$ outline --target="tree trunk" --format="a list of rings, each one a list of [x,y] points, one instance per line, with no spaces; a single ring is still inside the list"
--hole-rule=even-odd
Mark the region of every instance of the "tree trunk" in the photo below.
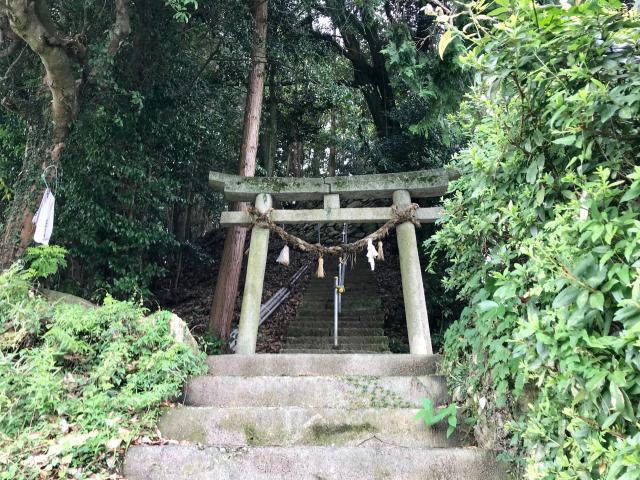
[[[303,144],[301,140],[297,138],[297,133],[294,139],[289,145],[288,157],[287,164],[287,171],[289,175],[297,178],[302,176],[303,148]]]
[[[252,11],[255,23],[255,31],[254,42],[251,55],[251,68],[249,74],[243,133],[239,162],[240,166],[239,170],[240,176],[253,176],[255,172],[264,83],[264,74],[266,59],[266,45],[268,0],[254,0]],[[221,263],[210,313],[209,330],[219,338],[225,339],[229,338],[238,291],[240,273],[247,230],[244,228],[234,227],[227,230]],[[244,204],[240,203],[233,206],[237,210],[246,208]]]
[[[39,184],[40,175],[48,160],[51,139],[50,132],[42,116],[41,121],[28,124],[27,138],[22,167],[17,181],[13,189],[13,199],[7,211],[6,220],[0,241],[0,269],[6,268],[17,258],[21,255],[28,245],[33,234],[34,228],[32,221],[34,213],[34,209],[42,195],[44,185]]]
[[[265,147],[265,167],[268,177],[272,177],[274,173],[274,167],[277,144],[277,135],[278,117],[275,78],[275,66],[272,65],[269,74],[269,121],[266,139],[267,141]]]
[[[336,126],[335,107],[331,109],[330,124],[330,145],[329,150],[328,171],[328,175],[332,177],[336,176],[337,167],[336,156]]]

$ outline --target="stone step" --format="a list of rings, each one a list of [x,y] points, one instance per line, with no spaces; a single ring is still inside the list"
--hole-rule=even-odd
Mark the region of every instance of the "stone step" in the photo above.
[[[299,336],[312,336],[316,337],[329,336],[333,336],[333,323],[327,323],[327,326],[302,327],[291,324],[290,325],[287,331],[288,336],[294,337]],[[384,336],[384,328],[369,328],[365,327],[347,328],[339,324],[338,332],[341,337],[362,336]]]
[[[304,321],[304,318],[291,322],[288,328],[289,334],[292,336],[293,329],[304,331],[310,331],[314,329],[324,329],[328,332],[327,336],[333,336],[333,321],[328,319],[323,321]],[[373,322],[369,322],[362,320],[364,321],[359,321],[347,322],[339,321],[339,333],[345,330],[351,330],[355,331],[360,330],[382,330],[384,325],[382,321]]]
[[[283,353],[296,353],[289,350],[293,350],[313,353],[319,350],[325,350],[329,352],[340,353],[340,351],[345,351],[351,353],[385,353],[389,351],[388,345],[379,344],[345,343],[343,338],[339,343],[338,348],[334,347],[333,342],[329,343],[310,342],[306,343],[293,343],[285,345],[283,349]]]
[[[372,320],[384,322],[384,317],[381,313],[363,312],[352,312],[344,311],[337,316],[342,321],[349,321],[356,322],[364,320]],[[304,312],[304,316],[299,310],[296,319],[303,318],[310,320],[325,320],[330,318],[333,323],[333,310],[327,312],[319,311],[319,310]]]
[[[370,345],[388,345],[388,338],[385,336],[345,336],[347,335],[340,336],[340,329],[339,332],[339,339],[343,339],[341,343],[353,345],[359,344]],[[296,343],[320,343],[333,344],[334,339],[333,336],[326,336],[322,337],[312,336],[289,336],[286,340],[286,345],[292,345]]]
[[[348,307],[359,309],[375,310],[381,303],[379,297],[358,297],[352,296],[348,298],[345,296],[342,301],[343,308]],[[332,309],[334,300],[332,295],[330,296],[314,297],[309,298],[305,295],[302,300],[301,307],[308,306],[316,307],[322,305],[331,304]]]
[[[207,360],[210,375],[239,376],[325,376],[329,375],[344,376],[349,375],[372,376],[417,376],[432,375],[436,373],[441,357],[437,355],[397,354],[391,355],[367,354],[341,354],[331,355],[323,351],[321,355],[310,354],[306,355],[268,354],[246,355],[221,355],[209,356]]]
[[[281,353],[286,354],[320,354],[324,355],[335,354],[341,354],[345,355],[350,354],[370,354],[381,355],[392,354],[388,349],[378,351],[367,349],[363,349],[362,346],[356,346],[345,349],[343,346],[338,349],[333,349],[325,348],[327,349],[309,348],[288,348],[286,347],[281,350]]]
[[[333,303],[328,302],[326,303],[320,303],[316,304],[306,303],[308,304],[302,303],[297,310],[297,316],[308,315],[328,315],[333,316],[334,308]],[[381,312],[382,308],[380,305],[368,306],[363,305],[359,306],[355,305],[349,305],[343,304],[341,316],[360,317],[368,317],[378,312]]]
[[[345,283],[345,292],[356,292],[363,295],[377,296],[380,295],[376,286],[372,286],[363,281]],[[328,294],[332,295],[335,287],[333,283],[326,285],[308,285],[304,292],[305,293]]]
[[[506,479],[506,472],[491,453],[475,448],[406,448],[372,444],[368,443],[358,447],[309,446],[305,447],[241,447],[234,449],[227,447],[204,447],[193,445],[137,445],[129,449],[124,466],[124,476],[129,480],[210,480],[214,479],[237,480],[290,480],[316,480],[320,479],[343,480],[366,479],[417,480],[495,480]]]
[[[410,407],[419,408],[423,397],[429,398],[436,404],[445,403],[448,398],[447,388],[443,377],[432,375],[415,377],[403,376],[393,376],[377,378],[361,376],[335,377],[326,376],[300,377],[255,376],[249,377],[227,376],[202,376],[193,378],[186,383],[184,394],[184,403],[193,406],[231,407],[280,407],[287,406],[337,408],[371,408],[377,406]]]
[[[376,282],[372,283],[365,279],[352,279],[345,282],[345,290],[350,291],[356,291],[365,294],[369,294],[376,297],[379,293]],[[319,285],[309,284],[305,289],[305,293],[310,292],[316,292],[320,293],[333,292],[335,287],[334,281],[332,278],[331,283]]]
[[[377,295],[369,295],[363,292],[361,293],[355,292],[352,290],[345,290],[346,294],[342,295],[342,304],[349,301],[356,300],[365,299],[379,302],[380,300]],[[333,291],[323,292],[305,292],[304,294],[303,301],[320,301],[331,300],[333,303]]]
[[[248,407],[226,408],[198,407],[180,407],[170,409],[160,418],[159,427],[163,438],[209,445],[258,446],[328,445],[335,446],[357,446],[374,437],[387,444],[408,447],[427,447],[438,448],[458,446],[469,440],[455,434],[447,438],[445,421],[434,427],[428,427],[421,421],[414,420],[418,409],[383,408],[354,410],[292,407]]]
[[[356,277],[352,276],[345,279],[345,287],[356,287],[377,292],[377,285],[375,277],[370,277],[358,276]],[[333,276],[327,282],[309,282],[307,285],[306,290],[313,289],[333,289],[335,284]],[[374,283],[369,283],[370,280]]]

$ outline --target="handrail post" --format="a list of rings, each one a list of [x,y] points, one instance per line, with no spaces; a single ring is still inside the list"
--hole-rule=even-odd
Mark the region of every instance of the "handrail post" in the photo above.
[[[334,279],[334,348],[338,348],[338,307],[339,285],[339,280],[337,276]]]

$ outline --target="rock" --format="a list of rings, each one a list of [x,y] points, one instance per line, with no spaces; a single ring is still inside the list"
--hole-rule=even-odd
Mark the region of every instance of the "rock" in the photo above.
[[[47,289],[41,289],[40,292],[46,298],[48,302],[52,304],[60,302],[73,305],[78,305],[83,306],[89,308],[96,308],[96,305],[80,297],[70,294]]]
[[[171,332],[177,342],[184,344],[190,347],[194,353],[199,353],[200,351],[198,343],[190,331],[187,324],[176,314],[172,314],[170,320],[170,326]]]

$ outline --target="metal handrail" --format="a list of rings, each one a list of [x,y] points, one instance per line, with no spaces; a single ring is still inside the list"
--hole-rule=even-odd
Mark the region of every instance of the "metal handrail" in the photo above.
[[[308,265],[303,265],[291,278],[286,286],[279,289],[271,298],[261,305],[260,310],[259,327],[271,316],[290,295],[295,285],[302,277],[308,269]],[[235,352],[237,345],[237,339],[239,330],[237,326],[231,332],[228,343],[230,351]]]
[[[346,259],[340,256],[338,264],[338,276],[334,277],[334,348],[338,348],[338,338],[339,316],[342,312],[342,296],[344,292],[344,288],[346,272]],[[343,244],[346,244],[348,240],[347,224],[343,223],[342,240]]]

